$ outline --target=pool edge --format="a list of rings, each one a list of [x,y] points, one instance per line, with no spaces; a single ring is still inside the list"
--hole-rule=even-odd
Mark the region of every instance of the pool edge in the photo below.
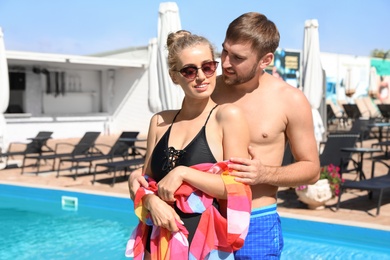
[[[300,219],[303,220],[314,221],[333,224],[337,224],[356,227],[375,229],[387,231],[390,231],[390,227],[385,225],[375,224],[363,222],[346,220],[335,219],[335,218],[330,219],[321,217],[313,216],[302,215],[293,213],[285,212],[278,212],[278,213],[281,217],[290,218]]]
[[[57,190],[73,192],[77,192],[81,193],[97,195],[124,198],[130,198],[130,196],[125,194],[112,192],[100,191],[82,189],[78,189],[76,188],[52,186],[35,184],[28,183],[28,184],[24,183],[8,181],[0,180],[0,184],[9,185],[19,186],[23,187],[38,188],[44,189]]]

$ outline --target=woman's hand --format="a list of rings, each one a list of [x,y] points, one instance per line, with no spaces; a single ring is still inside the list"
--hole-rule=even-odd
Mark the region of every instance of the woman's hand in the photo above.
[[[179,167],[176,167],[167,174],[163,179],[158,182],[158,194],[161,199],[167,202],[171,202],[175,201],[174,194],[178,188],[182,185],[183,181],[183,176],[186,170],[186,167],[182,166],[177,166]]]
[[[148,187],[148,183],[145,178],[142,174],[142,168],[139,168],[131,173],[128,180],[128,185],[130,194],[130,198],[134,201],[137,190],[141,187],[147,188]]]
[[[176,221],[183,223],[178,215],[173,208],[169,204],[162,200],[158,197],[152,194],[150,195],[146,195],[144,202],[146,206],[150,212],[153,223],[155,226],[159,226],[167,229],[172,232],[180,231],[177,226]]]

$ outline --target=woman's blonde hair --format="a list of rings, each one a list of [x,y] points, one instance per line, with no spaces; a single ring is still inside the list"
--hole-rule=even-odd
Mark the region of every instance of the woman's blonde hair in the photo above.
[[[193,34],[191,32],[184,30],[180,30],[169,34],[167,38],[168,61],[169,70],[173,71],[179,69],[174,67],[178,60],[178,55],[182,50],[195,45],[204,44],[208,45],[210,49],[213,59],[215,58],[215,54],[214,47],[205,37]]]

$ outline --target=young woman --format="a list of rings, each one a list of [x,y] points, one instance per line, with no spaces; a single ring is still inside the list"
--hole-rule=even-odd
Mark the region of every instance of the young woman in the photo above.
[[[233,157],[248,157],[249,131],[245,117],[237,107],[231,104],[217,105],[210,97],[215,87],[218,62],[214,60],[214,49],[208,40],[201,36],[194,35],[185,30],[169,34],[167,41],[169,72],[173,82],[181,86],[185,94],[181,109],[164,111],[158,113],[153,116],[150,123],[144,172],[149,181],[149,188],[139,188],[134,201],[137,215],[141,220],[140,224],[134,232],[128,243],[126,255],[141,259],[145,252],[144,259],[180,258],[180,254],[190,255],[196,259],[207,257],[212,259],[213,254],[224,252],[228,255],[242,246],[248,228],[251,200],[250,188],[246,185],[234,182],[233,178],[228,175],[228,158]],[[197,210],[200,205],[193,201],[201,201],[201,207],[206,209]],[[209,203],[203,203],[207,198]],[[174,191],[176,195],[170,196]],[[214,223],[211,227],[209,223]]]

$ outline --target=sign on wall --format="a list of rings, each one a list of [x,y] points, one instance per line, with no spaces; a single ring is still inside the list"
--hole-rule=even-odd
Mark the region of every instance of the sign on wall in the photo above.
[[[299,87],[300,80],[299,76],[300,64],[300,51],[287,51],[283,49],[277,49],[274,55],[274,60],[266,70],[269,73],[276,77],[281,78],[285,81],[291,85],[295,87]]]

